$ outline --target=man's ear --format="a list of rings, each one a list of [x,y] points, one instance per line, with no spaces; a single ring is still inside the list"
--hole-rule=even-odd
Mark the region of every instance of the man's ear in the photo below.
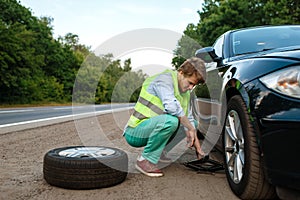
[[[179,71],[177,72],[181,75],[183,75],[183,71]]]

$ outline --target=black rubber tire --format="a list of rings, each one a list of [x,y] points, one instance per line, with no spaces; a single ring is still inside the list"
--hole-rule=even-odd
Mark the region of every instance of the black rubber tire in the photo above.
[[[266,179],[263,168],[263,163],[261,158],[259,149],[257,143],[256,135],[254,130],[252,122],[251,122],[247,111],[246,106],[241,96],[237,95],[232,97],[227,105],[226,120],[227,121],[228,114],[230,111],[234,111],[238,114],[242,128],[243,135],[244,139],[244,157],[245,161],[243,171],[243,175],[239,183],[235,183],[232,179],[230,175],[228,166],[226,160],[225,154],[224,152],[224,165],[228,183],[229,183],[231,189],[236,195],[242,199],[272,199],[276,197],[275,189]],[[224,135],[225,130],[224,128],[222,133],[223,139],[223,148],[225,153],[225,142]]]
[[[108,147],[99,147],[109,149],[115,151],[112,155],[100,157],[69,157],[60,155],[59,153],[66,150],[74,148],[87,148],[82,146],[74,146],[72,147],[67,147],[59,148],[51,150],[45,154],[44,159],[43,168],[44,180],[51,185],[64,188],[71,189],[93,189],[107,187],[116,185],[122,182],[126,179],[128,172],[128,158],[127,154],[123,151],[119,149]]]

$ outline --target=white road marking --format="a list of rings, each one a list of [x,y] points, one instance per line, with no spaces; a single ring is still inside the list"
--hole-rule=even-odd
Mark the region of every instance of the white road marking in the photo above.
[[[12,126],[23,125],[32,123],[36,123],[40,122],[53,120],[67,118],[73,118],[74,120],[79,119],[85,117],[89,117],[103,114],[107,114],[107,113],[123,111],[131,109],[133,107],[129,107],[127,108],[122,108],[111,110],[100,111],[94,112],[85,113],[77,114],[68,115],[56,117],[47,118],[35,120],[26,121],[22,122],[13,123],[0,125],[0,128],[8,127]],[[79,118],[76,118],[77,117]]]
[[[51,108],[54,110],[68,110],[72,109],[72,107],[68,108],[64,107],[62,108]]]
[[[1,114],[6,113],[11,113],[24,112],[28,112],[35,111],[31,109],[27,109],[25,110],[6,110],[0,111],[0,114],[3,113]]]

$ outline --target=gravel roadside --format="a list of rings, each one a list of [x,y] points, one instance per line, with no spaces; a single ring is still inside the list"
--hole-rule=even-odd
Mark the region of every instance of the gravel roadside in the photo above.
[[[6,200],[43,199],[51,200],[66,199],[79,200],[83,199],[87,200],[102,199],[141,199],[145,200],[150,199],[206,199],[210,200],[227,199],[238,199],[231,191],[227,183],[225,174],[223,172],[215,173],[199,173],[184,166],[182,163],[193,158],[194,154],[191,150],[187,150],[173,163],[163,169],[165,176],[158,178],[150,178],[143,175],[133,169],[134,156],[140,152],[140,149],[133,149],[125,142],[122,136],[122,129],[128,118],[128,112],[120,112],[112,114],[106,114],[95,117],[76,120],[30,129],[2,134],[0,136],[0,154],[1,158],[0,165],[0,199]],[[47,184],[43,177],[43,157],[47,151],[54,148],[77,145],[87,145],[101,145],[114,146],[130,153],[129,165],[130,169],[126,180],[122,183],[113,187],[90,190],[69,190],[56,187]]]

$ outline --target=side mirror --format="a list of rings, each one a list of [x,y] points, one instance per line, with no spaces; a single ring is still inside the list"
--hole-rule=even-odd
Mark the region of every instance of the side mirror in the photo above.
[[[222,58],[217,56],[213,47],[204,47],[206,48],[202,48],[196,51],[195,56],[196,54],[196,57],[200,58],[206,62],[208,63],[211,62],[215,62],[219,63],[222,59]]]

